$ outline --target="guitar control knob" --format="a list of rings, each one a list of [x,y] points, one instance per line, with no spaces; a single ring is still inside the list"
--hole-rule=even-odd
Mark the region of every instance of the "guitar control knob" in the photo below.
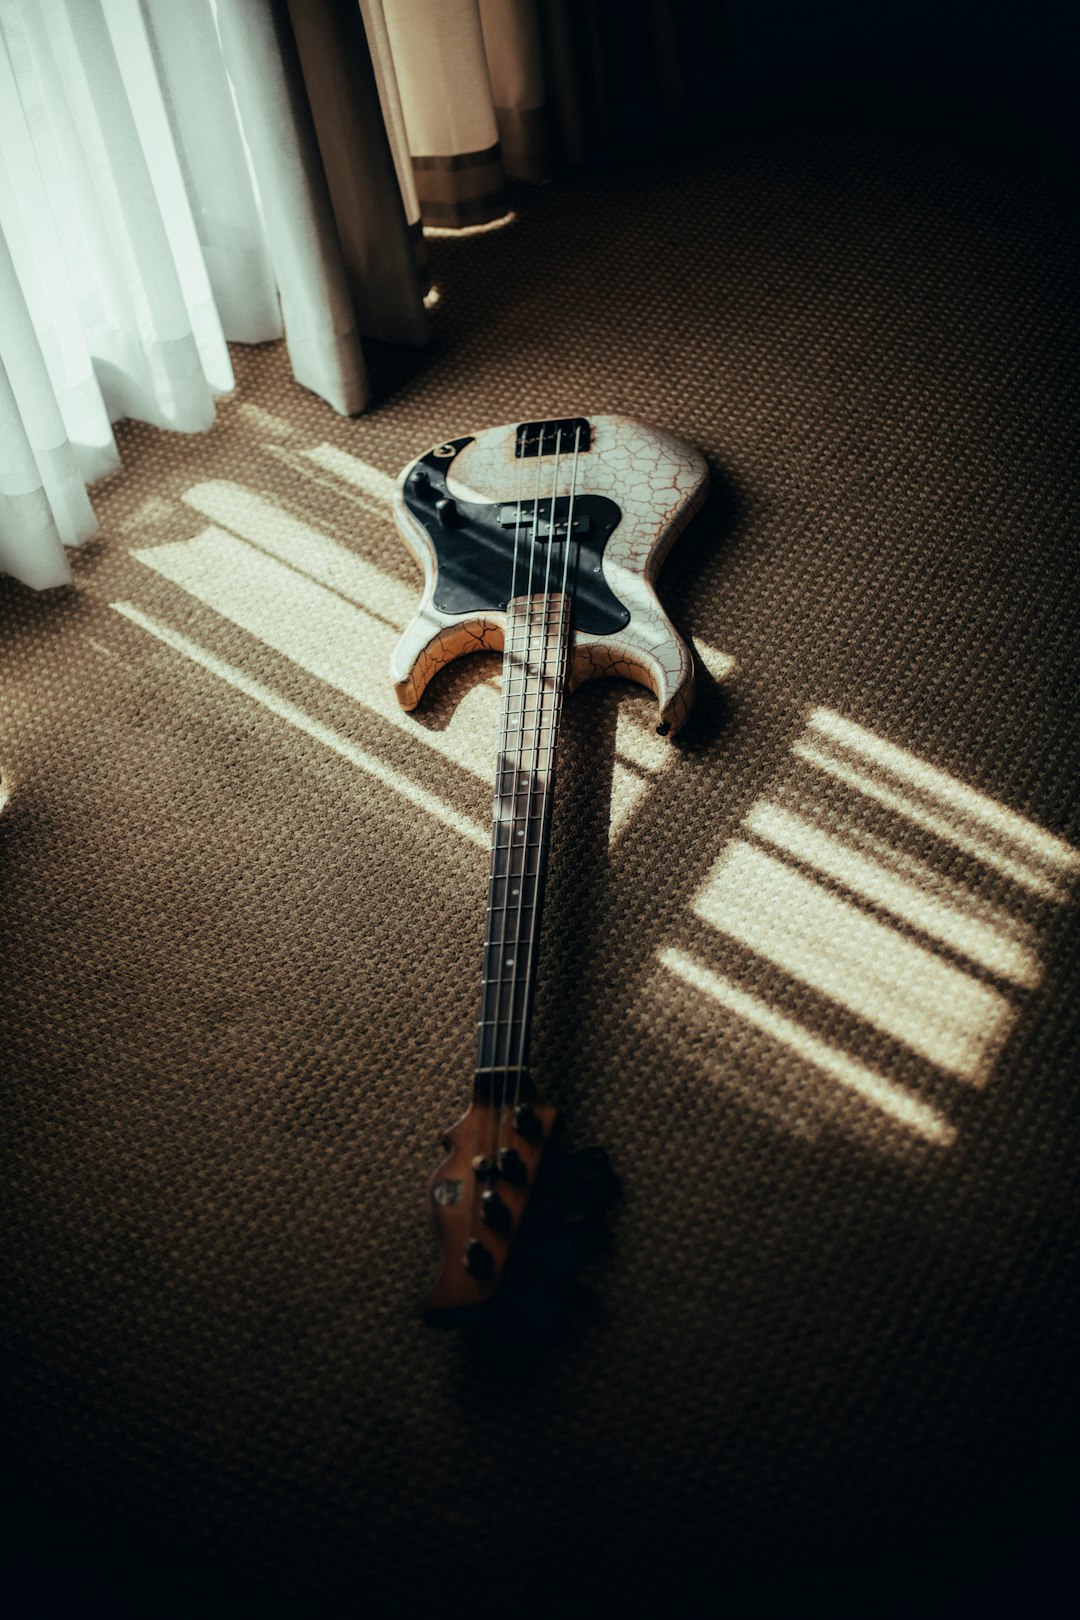
[[[541,1139],[543,1133],[540,1119],[528,1103],[517,1107],[514,1114],[514,1129],[527,1140],[535,1142]]]
[[[496,1179],[499,1173],[499,1167],[491,1156],[483,1155],[477,1155],[472,1159],[471,1166],[476,1177],[482,1181]]]
[[[466,1244],[464,1259],[467,1270],[480,1281],[487,1281],[492,1277],[494,1270],[494,1260],[492,1254],[479,1239],[473,1238]]]
[[[430,490],[430,479],[428,473],[421,468],[414,471],[412,478],[413,487],[419,494],[427,494]]]
[[[456,523],[459,514],[455,501],[447,496],[436,501],[435,510],[441,523],[446,526]]]
[[[514,1186],[520,1186],[524,1184],[527,1178],[527,1169],[524,1161],[515,1148],[503,1148],[499,1154],[499,1170],[508,1183]]]
[[[504,1233],[509,1229],[511,1220],[510,1209],[497,1191],[489,1188],[482,1196],[482,1213],[485,1223],[497,1232]]]

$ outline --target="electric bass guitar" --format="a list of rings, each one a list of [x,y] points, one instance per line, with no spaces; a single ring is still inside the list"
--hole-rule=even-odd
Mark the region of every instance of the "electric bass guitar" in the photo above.
[[[700,454],[665,433],[613,414],[520,423],[446,441],[409,464],[400,475],[393,504],[398,527],[424,571],[423,599],[392,655],[392,679],[402,708],[414,709],[437,670],[465,653],[488,648],[503,651],[502,697],[473,1103],[443,1140],[449,1154],[430,1180],[428,1199],[439,1249],[439,1268],[426,1302],[429,1320],[453,1320],[489,1302],[497,1290],[555,1121],[555,1110],[537,1099],[527,1063],[563,691],[606,673],[629,678],[648,687],[658,698],[661,734],[676,733],[694,701],[694,660],[659,605],[654,583],[670,544],[704,500],[709,473]]]

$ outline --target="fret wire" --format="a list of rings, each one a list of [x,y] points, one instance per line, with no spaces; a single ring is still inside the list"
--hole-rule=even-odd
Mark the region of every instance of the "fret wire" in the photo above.
[[[507,655],[504,659],[503,757],[513,745],[518,768],[513,785],[503,781],[506,773],[500,769],[493,831],[492,882],[489,892],[489,912],[500,913],[496,903],[498,880],[504,881],[504,904],[514,877],[520,890],[532,884],[534,900],[526,905],[518,894],[517,928],[511,980],[502,974],[485,984],[478,1063],[487,1071],[523,1077],[525,1053],[542,890],[545,837],[550,817],[553,765],[544,780],[522,770],[526,746],[534,754],[537,767],[545,730],[551,730],[550,747],[553,754],[568,659],[570,628],[566,615],[568,578],[581,427],[575,429],[566,540],[561,559],[562,589],[551,592],[553,545],[547,551],[543,593],[516,599],[513,590],[506,620]],[[536,577],[536,541],[540,523],[540,461],[538,455],[528,568],[530,586]],[[500,849],[523,849],[521,870],[499,873]],[[518,1042],[518,1063],[486,1064],[487,1049],[497,1058],[504,1027],[508,1061],[516,1038]],[[510,828],[515,820],[524,820],[524,843],[499,840],[499,827]],[[550,513],[555,514],[562,435],[561,429],[556,442]],[[518,981],[522,920],[529,913],[524,981]],[[528,871],[529,834],[534,824],[540,832],[535,870]],[[543,669],[530,667],[533,636],[538,629],[543,649]],[[514,565],[516,582],[518,536],[525,504],[521,497],[519,469]],[[509,1018],[501,1019],[502,984],[510,982]],[[530,684],[540,687],[535,708],[525,708]],[[494,965],[495,941],[490,942],[484,966]],[[490,1018],[487,1005],[494,987],[496,1015]],[[555,670],[547,668],[553,630]],[[514,666],[521,662],[521,631],[524,635],[524,670]],[[519,793],[525,796],[524,814],[517,815]],[[516,727],[511,702],[520,698]],[[528,727],[521,725],[527,715],[537,723]],[[550,696],[550,712],[546,714],[543,699]],[[538,821],[532,806],[537,794]],[[525,776],[523,788],[516,776]]]
[[[566,539],[562,556],[562,587],[555,598],[550,593],[552,560],[554,545],[549,546],[545,576],[545,602],[558,607],[558,624],[556,632],[556,647],[560,693],[565,684],[572,630],[566,615],[567,597],[566,588],[573,531],[574,503],[579,459],[581,428],[579,423],[575,428],[573,457],[566,525]],[[543,874],[543,855],[538,858],[534,892],[536,903],[529,925],[529,946],[526,969],[523,1014],[518,1043],[518,1062],[524,1064],[528,1034],[527,1018],[532,996],[534,959],[538,943]],[[556,532],[559,454],[562,447],[562,433],[560,429],[556,439],[556,456],[551,499],[548,509],[552,540]],[[534,512],[534,535],[538,515]],[[515,1088],[515,1103],[519,1094]],[[508,1041],[508,1059],[511,1053]]]
[[[508,743],[510,691],[513,663],[518,651],[514,646],[513,603],[516,599],[516,592],[522,517],[525,504],[523,499],[524,471],[520,463],[517,471],[516,506],[513,564],[510,604],[507,611],[504,659],[503,667],[505,673],[502,706],[503,719],[501,745],[504,754]],[[492,884],[499,864],[499,844],[497,834],[493,832],[491,858]],[[477,1065],[484,1064],[486,1055],[485,1046],[487,1032],[482,1024],[478,1040]],[[500,986],[496,993],[496,1024],[499,1016],[502,992]],[[488,991],[486,985],[483,990],[482,1012],[486,1015]],[[497,1056],[497,1032],[492,1035],[492,1057]],[[537,508],[534,512],[533,532],[535,537]],[[530,582],[532,574],[532,560],[530,556]],[[485,933],[490,934],[490,927],[486,924]]]
[[[508,611],[499,761],[492,819],[492,866],[485,932],[485,961],[478,1066],[520,1073],[521,1063],[489,1065],[488,1058],[511,1053],[524,1034],[530,1009],[532,976],[529,959],[536,947],[536,923],[540,905],[539,885],[552,806],[555,748],[565,686],[567,647],[563,632],[566,604],[549,594],[540,604],[530,603]],[[504,955],[513,957],[513,968],[490,972]]]
[[[548,653],[552,637],[550,614],[556,605],[551,593],[551,564],[554,546],[547,549],[542,605],[543,629],[543,661],[537,673],[541,693],[546,695],[550,689],[552,700],[551,734],[553,745],[559,709],[560,673],[564,667],[564,599],[560,597],[558,624],[555,630],[554,671],[549,671]],[[508,1063],[515,1035],[519,1043],[519,1062],[524,1060],[532,978],[532,957],[536,947],[544,858],[543,846],[550,821],[550,794],[544,793],[541,803],[540,834],[533,885],[535,905],[530,912],[521,1017],[518,1031],[508,1029],[506,1055]],[[562,430],[557,434],[549,511],[553,531],[562,441]],[[537,716],[537,724],[529,729],[533,738],[534,768],[538,763],[545,722]],[[515,970],[515,980],[520,952],[524,907],[518,910],[514,956],[508,959]],[[539,501],[533,513],[533,545],[530,554],[530,584],[535,577],[535,545],[539,527]],[[510,988],[511,1013],[516,1008],[517,986],[516,981]],[[533,783],[528,778],[527,821]],[[522,716],[524,720],[524,695],[522,695]],[[568,556],[570,530],[565,550]],[[522,745],[519,740],[518,752],[520,760]],[[526,887],[524,876],[520,887]],[[530,614],[535,604],[529,603]],[[528,842],[527,827],[524,836]]]
[[[492,817],[492,824],[505,825],[508,819],[516,819],[527,815],[531,816],[535,814],[524,807],[518,808],[517,800],[528,791],[521,787],[508,790],[501,795]],[[542,790],[549,799],[552,793],[549,787]]]
[[[547,601],[543,602],[542,625],[536,625],[535,601],[530,593],[523,605],[526,639],[524,660],[525,673],[514,680],[514,651],[506,671],[506,694],[504,699],[505,733],[509,734],[513,697],[520,697],[521,712],[517,718],[515,751],[519,773],[524,763],[525,738],[523,725],[525,696],[530,678],[535,682],[539,680],[541,692],[545,686],[543,671],[547,666],[546,640],[550,632],[547,623]],[[535,577],[536,547],[539,530],[541,473],[542,458],[538,455],[528,563],[530,586]],[[510,991],[510,1022],[507,1027],[506,1060],[510,1059],[514,1035],[515,988],[512,984]],[[532,634],[538,628],[544,655],[541,667],[539,659],[534,673],[531,668]],[[534,729],[533,751],[539,755],[541,728],[538,724]],[[531,803],[532,777],[525,775],[529,791],[526,801],[527,813]],[[500,985],[497,991],[497,1011],[501,1005],[502,989]],[[521,915],[518,911],[516,932],[520,937]],[[496,1032],[494,1056],[498,1059],[498,1036]],[[523,855],[523,868],[527,859]]]

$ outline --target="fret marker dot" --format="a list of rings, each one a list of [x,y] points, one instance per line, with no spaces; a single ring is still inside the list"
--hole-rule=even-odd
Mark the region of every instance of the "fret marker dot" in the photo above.
[[[514,963],[514,957],[507,957],[505,960],[505,965],[513,967]]]

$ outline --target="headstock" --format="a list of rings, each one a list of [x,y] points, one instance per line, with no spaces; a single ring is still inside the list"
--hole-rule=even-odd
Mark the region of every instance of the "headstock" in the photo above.
[[[454,1321],[463,1312],[489,1303],[497,1291],[534,1186],[543,1153],[555,1125],[556,1109],[536,1103],[477,1099],[443,1140],[449,1154],[433,1175],[428,1187],[428,1202],[440,1252],[436,1277],[425,1302],[425,1315],[433,1323]]]

